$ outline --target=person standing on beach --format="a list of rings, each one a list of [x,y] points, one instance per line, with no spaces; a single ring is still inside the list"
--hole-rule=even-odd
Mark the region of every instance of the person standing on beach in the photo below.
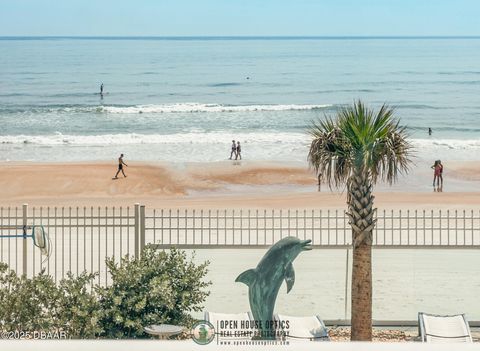
[[[240,141],[237,142],[236,151],[236,155],[235,159],[236,161],[239,157],[241,161],[242,158],[241,155],[241,150]]]
[[[113,179],[118,179],[118,175],[121,171],[123,175],[125,177],[127,177],[125,173],[124,174],[123,166],[128,166],[123,160],[124,154],[121,154],[119,158],[118,159],[118,168],[117,172],[114,177]]]
[[[232,140],[231,153],[229,159],[231,160],[234,154],[236,156],[237,154],[236,149],[236,145],[235,140]]]
[[[438,159],[438,165],[440,169],[439,173],[440,185],[440,189],[444,188],[443,187],[443,166],[440,159],[439,161]]]
[[[436,160],[433,166],[430,167],[435,170],[434,171],[433,185],[435,188],[435,182],[437,182],[437,187],[440,187],[440,178],[442,181],[442,187],[443,185],[443,179],[442,175],[443,167],[440,160]]]

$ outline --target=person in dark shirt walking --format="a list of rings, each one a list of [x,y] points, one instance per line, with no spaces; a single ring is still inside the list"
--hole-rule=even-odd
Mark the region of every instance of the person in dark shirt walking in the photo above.
[[[123,160],[124,154],[121,154],[118,160],[118,169],[113,179],[118,179],[118,175],[121,171],[123,175],[125,177],[127,177],[124,171],[123,166],[128,166]]]

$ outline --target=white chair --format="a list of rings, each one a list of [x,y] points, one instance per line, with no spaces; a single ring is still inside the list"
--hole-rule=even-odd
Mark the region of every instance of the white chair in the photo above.
[[[421,312],[418,315],[420,337],[422,342],[443,343],[473,342],[469,326],[464,314],[454,315],[434,315]]]
[[[278,321],[284,325],[283,331],[285,332],[286,338],[293,339],[317,341],[330,341],[329,336],[327,330],[323,321],[319,316],[299,317],[290,316],[278,314],[274,314],[274,319]],[[288,327],[287,329],[286,322],[288,322]],[[283,320],[286,323],[282,323]]]

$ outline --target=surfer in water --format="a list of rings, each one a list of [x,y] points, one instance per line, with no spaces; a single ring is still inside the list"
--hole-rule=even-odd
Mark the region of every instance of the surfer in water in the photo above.
[[[101,83],[100,88],[100,95],[102,99],[103,97],[104,85],[105,84]]]
[[[118,170],[113,179],[118,179],[118,175],[121,171],[124,177],[127,177],[124,172],[123,167],[124,166],[128,166],[123,160],[124,154],[121,154],[118,160]]]

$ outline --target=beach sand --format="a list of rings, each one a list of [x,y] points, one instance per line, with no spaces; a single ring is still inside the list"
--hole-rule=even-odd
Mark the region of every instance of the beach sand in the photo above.
[[[109,162],[71,163],[17,163],[9,162],[0,164],[0,186],[2,191],[1,206],[17,206],[23,203],[46,206],[129,206],[138,202],[154,208],[227,208],[345,208],[346,194],[344,189],[330,190],[326,184],[322,184],[320,193],[314,172],[303,164],[287,164],[243,161],[238,163],[232,162],[174,164],[162,163],[149,164],[131,162],[126,169],[127,178],[112,179],[116,171],[116,164]],[[376,207],[388,209],[435,209],[439,208],[454,209],[480,209],[480,165],[458,162],[444,162],[448,167],[445,173],[445,182],[442,194],[434,192],[431,183],[429,167],[413,169],[408,176],[400,178],[398,183],[391,187],[385,184],[378,184],[374,190]]]

